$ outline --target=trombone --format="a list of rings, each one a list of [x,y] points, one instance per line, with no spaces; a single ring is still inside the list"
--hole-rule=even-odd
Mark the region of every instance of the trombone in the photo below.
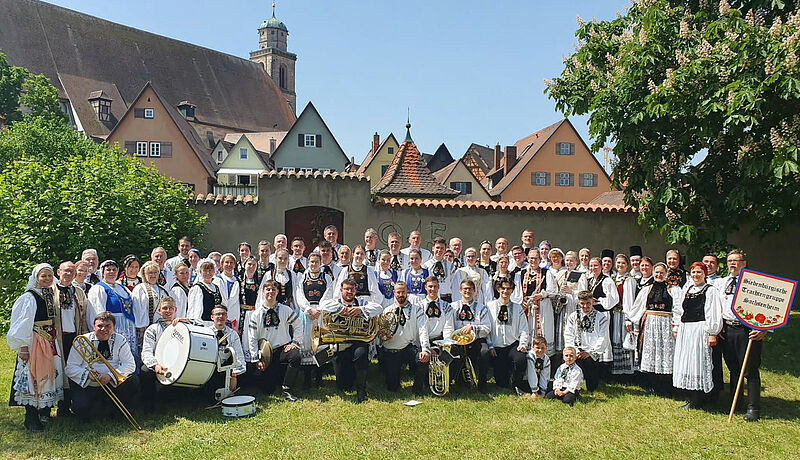
[[[86,363],[90,372],[96,377],[98,373],[91,367],[96,363],[102,363],[107,367],[118,385],[122,384],[127,378],[122,375],[101,355],[97,349],[89,339],[82,335],[77,335],[73,341],[73,347],[75,352],[77,352]],[[134,429],[141,432],[142,428],[115,393],[105,384],[96,379],[97,382],[109,398],[129,422]]]

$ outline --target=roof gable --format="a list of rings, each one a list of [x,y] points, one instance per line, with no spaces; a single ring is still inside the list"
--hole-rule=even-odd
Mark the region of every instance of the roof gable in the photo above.
[[[356,173],[362,174],[366,174],[366,171],[372,163],[384,149],[385,147],[390,146],[390,140],[392,145],[395,149],[399,148],[399,143],[391,132],[381,143],[377,149],[373,151],[371,149],[358,169]]]
[[[144,95],[147,89],[151,90],[168,115],[199,160],[210,176],[214,176],[217,168],[211,157],[210,152],[205,146],[202,140],[197,133],[180,114],[175,107],[171,106],[159,93],[151,82],[147,82],[134,99],[128,109],[114,128],[109,134],[107,138],[111,138],[118,128],[122,125],[122,121],[130,117],[134,117],[134,108],[138,102]]]
[[[413,140],[407,135],[406,140],[400,146],[388,169],[379,182],[373,189],[376,194],[384,196],[399,196],[438,197],[451,198],[457,196],[459,192],[441,184],[437,180],[424,164],[420,154]]]
[[[10,64],[28,68],[34,73],[43,73],[59,90],[62,97],[67,95],[75,106],[85,102],[89,91],[70,90],[71,85],[58,76],[71,75],[116,86],[121,101],[132,101],[146,82],[151,81],[157,85],[162,97],[172,105],[184,100],[196,105],[195,115],[198,122],[240,131],[266,131],[276,125],[278,129],[287,129],[296,118],[285,97],[260,65],[242,58],[161,36],[39,1],[29,0],[0,0],[0,47],[7,56]],[[102,136],[110,130],[90,122],[81,111],[76,110],[89,135]],[[90,91],[102,90],[113,99],[112,107],[118,100],[106,87],[94,87]]]
[[[330,137],[334,144],[334,149],[329,148],[327,143],[324,143],[320,153],[332,155],[339,158],[346,164],[350,163],[350,159],[346,155],[340,145],[315,107],[312,102],[309,102],[284,137],[289,139],[289,142],[280,142],[271,158],[275,164],[285,156],[293,144],[291,140],[295,138],[299,134],[300,127],[309,122],[313,125],[317,125],[325,133]]]
[[[515,144],[518,160],[516,165],[494,185],[490,191],[491,196],[496,196],[503,192],[527,166],[536,154],[547,141],[562,125],[567,119],[565,118],[538,131],[522,139],[518,140]],[[491,175],[499,171],[500,165],[495,165],[495,168],[486,175]]]
[[[437,171],[446,166],[451,164],[455,161],[444,143],[442,143],[437,149],[431,158],[427,163],[428,169],[432,172]]]
[[[252,169],[251,165],[255,162],[261,167],[255,168],[259,171],[269,169],[269,162],[267,158],[266,162],[264,158],[269,156],[263,152],[259,152],[252,143],[247,135],[242,135],[238,141],[228,150],[229,154],[220,165],[219,169],[225,168],[238,169]],[[240,148],[245,148],[254,155],[252,161],[250,157],[243,161],[237,153]]]

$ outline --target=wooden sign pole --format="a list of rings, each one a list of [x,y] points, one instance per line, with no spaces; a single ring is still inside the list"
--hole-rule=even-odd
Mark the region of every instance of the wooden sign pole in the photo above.
[[[753,340],[754,339],[750,338],[747,346],[745,355],[742,364],[740,371],[735,393],[729,415],[728,423],[731,423],[740,393],[750,353]]]

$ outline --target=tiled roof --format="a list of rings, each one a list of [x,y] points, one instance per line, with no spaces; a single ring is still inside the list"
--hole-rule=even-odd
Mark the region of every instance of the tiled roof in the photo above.
[[[489,192],[493,197],[497,196],[505,190],[527,166],[534,156],[550,137],[567,119],[563,119],[532,134],[516,142],[517,154],[518,161],[511,171],[499,180]],[[491,175],[498,171],[502,165],[494,165],[493,170],[486,175]]]
[[[358,173],[364,174],[371,163],[374,159],[377,154],[377,152],[381,150],[386,142],[391,138],[395,139],[394,138],[393,133],[390,133],[380,144],[376,150],[371,150],[360,165],[357,170]],[[395,140],[396,144],[397,142],[396,138]]]
[[[384,196],[413,196],[435,198],[451,198],[456,196],[460,193],[439,183],[424,164],[415,144],[408,134],[406,139],[400,146],[386,172],[373,190],[376,194]]]
[[[444,184],[450,175],[456,167],[458,163],[457,161],[453,161],[453,162],[436,171],[432,173],[439,183]]]
[[[462,158],[468,155],[473,157],[476,161],[481,169],[485,173],[494,168],[494,149],[473,143],[467,148],[467,150]]]
[[[249,194],[244,196],[240,195],[235,196],[231,194],[225,195],[221,194],[215,195],[212,192],[207,194],[198,194],[194,200],[195,204],[218,205],[246,205],[250,204],[254,205],[258,203],[258,196],[255,197]]]
[[[0,49],[6,54],[9,64],[28,68],[34,74],[43,73],[56,87],[62,97],[67,94],[88,135],[105,135],[111,129],[98,123],[90,123],[88,96],[91,91],[102,90],[114,100],[112,110],[117,116],[128,108],[123,103],[132,101],[148,80],[157,85],[164,99],[171,105],[187,100],[196,106],[195,116],[198,123],[245,131],[267,131],[277,124],[277,129],[289,129],[295,119],[294,112],[277,86],[258,63],[105,20],[44,2],[31,0],[0,0]],[[86,82],[61,81],[65,75],[83,78]],[[89,81],[101,82],[101,85],[88,85]],[[195,27],[208,27],[196,23]]]
[[[375,204],[392,207],[408,206],[442,208],[440,209],[455,208],[478,209],[491,210],[496,209],[514,211],[546,211],[569,212],[614,212],[623,213],[636,212],[635,207],[586,203],[546,202],[531,202],[473,201],[442,200],[432,199],[417,199],[385,198],[375,202]]]
[[[601,194],[594,199],[589,203],[594,204],[598,204],[613,205],[624,206],[624,191],[609,191]]]
[[[227,142],[231,142],[232,146],[239,141],[242,135],[246,136],[256,150],[265,153],[269,156],[270,148],[270,139],[276,139],[275,149],[279,145],[285,137],[288,131],[269,131],[267,132],[232,133],[227,133],[223,139]]]
[[[296,179],[307,178],[314,178],[335,179],[361,181],[368,181],[367,177],[361,173],[353,172],[322,172],[318,171],[310,172],[294,172],[276,171],[266,171],[261,173],[260,177],[265,177],[283,179],[288,179],[292,178]]]

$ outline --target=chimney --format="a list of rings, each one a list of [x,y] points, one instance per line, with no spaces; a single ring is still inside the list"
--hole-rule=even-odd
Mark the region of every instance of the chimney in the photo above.
[[[508,175],[511,169],[516,165],[517,159],[517,150],[516,146],[506,146],[505,151],[505,160],[504,175]]]
[[[373,136],[372,149],[372,153],[374,154],[378,149],[380,145],[380,137],[379,135],[376,131]]]
[[[500,167],[501,160],[502,156],[502,151],[500,146],[499,143],[495,145],[494,150],[494,160],[493,169],[496,169]]]

